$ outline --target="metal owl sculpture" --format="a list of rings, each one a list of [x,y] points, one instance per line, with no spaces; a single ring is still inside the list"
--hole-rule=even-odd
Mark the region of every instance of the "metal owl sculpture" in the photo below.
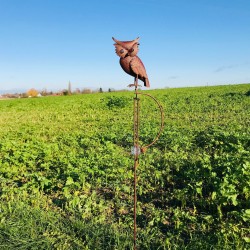
[[[129,87],[135,86],[136,88],[138,85],[138,79],[139,79],[144,82],[144,86],[146,87],[150,87],[150,85],[146,71],[144,65],[140,59],[137,55],[137,54],[139,50],[138,46],[139,46],[138,40],[139,42],[139,37],[136,39],[132,41],[119,41],[112,37],[112,38],[115,42],[114,46],[115,46],[116,50],[116,54],[120,57],[120,64],[123,70],[128,74],[134,77],[134,84],[130,84]]]

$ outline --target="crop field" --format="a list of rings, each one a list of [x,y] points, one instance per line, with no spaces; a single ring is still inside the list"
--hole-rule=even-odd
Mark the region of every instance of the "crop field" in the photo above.
[[[133,249],[133,157],[130,152],[133,141],[133,92],[112,92],[66,96],[4,100],[0,102],[0,249],[26,250],[31,249]],[[158,99],[164,108],[165,124],[163,132],[156,144],[141,155],[138,170],[138,213],[137,217],[138,229],[138,249],[233,249],[237,250],[250,249],[250,84],[169,89],[145,91]],[[140,96],[141,108],[140,137],[141,146],[151,142],[157,134],[160,124],[160,114],[153,102],[145,96]]]

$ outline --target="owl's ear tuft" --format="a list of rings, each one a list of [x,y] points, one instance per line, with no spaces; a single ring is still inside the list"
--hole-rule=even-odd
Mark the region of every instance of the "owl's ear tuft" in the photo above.
[[[113,37],[112,38],[117,44],[117,40]]]
[[[138,42],[140,38],[141,37],[137,37],[134,41],[135,42],[139,43]]]

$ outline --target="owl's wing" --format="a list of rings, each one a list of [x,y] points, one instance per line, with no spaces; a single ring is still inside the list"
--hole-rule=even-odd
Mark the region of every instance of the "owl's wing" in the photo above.
[[[125,56],[128,52],[128,50],[127,50],[123,47],[121,45],[115,44],[113,45],[117,48],[116,49],[115,51],[118,56],[124,58],[122,57],[126,57]]]
[[[134,74],[138,75],[141,78],[148,78],[146,72],[145,68],[142,62],[139,57],[135,56],[135,58],[134,56],[130,63],[131,68]]]
[[[146,87],[150,87],[150,85],[146,71],[146,70],[143,63],[142,62],[139,57],[135,56],[135,58],[134,56],[130,63],[130,66],[132,70],[135,75],[138,75],[138,78],[144,82],[144,86]]]

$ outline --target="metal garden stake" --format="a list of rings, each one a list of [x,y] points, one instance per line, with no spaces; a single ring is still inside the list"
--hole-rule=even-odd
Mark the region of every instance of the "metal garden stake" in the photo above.
[[[150,87],[150,85],[146,71],[145,67],[140,59],[137,55],[139,50],[138,45],[139,37],[132,41],[119,41],[114,38],[112,38],[115,42],[116,53],[120,58],[120,64],[123,70],[128,74],[134,77],[134,84],[127,85],[130,87],[135,87],[134,108],[134,133],[133,146],[131,152],[134,157],[134,249],[136,249],[137,227],[136,218],[137,196],[137,178],[136,171],[139,165],[139,155],[146,152],[147,148],[153,145],[158,139],[163,129],[164,121],[164,116],[163,109],[159,102],[155,98],[149,94],[138,92],[138,79],[142,81],[145,87]],[[158,133],[154,140],[149,144],[145,146],[141,147],[139,144],[139,128],[140,100],[137,95],[142,95],[147,96],[154,100],[158,107],[160,111],[161,115],[161,125]]]

